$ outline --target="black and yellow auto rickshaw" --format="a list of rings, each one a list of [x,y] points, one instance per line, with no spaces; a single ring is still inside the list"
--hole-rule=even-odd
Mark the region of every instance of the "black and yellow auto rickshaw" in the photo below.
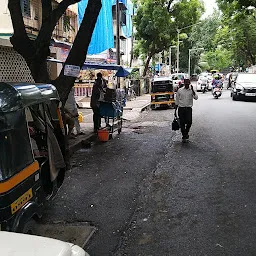
[[[163,106],[172,107],[174,107],[175,104],[173,86],[173,82],[171,78],[167,77],[157,77],[153,79],[151,85],[151,109],[155,109]]]
[[[62,121],[61,112],[59,107],[60,101],[55,87],[51,85],[19,84],[14,84],[0,83],[0,226],[1,230],[26,233],[30,233],[33,228],[34,220],[41,217],[43,206],[46,200],[54,196],[64,179],[66,169],[65,156],[66,149],[65,144],[65,133]]]

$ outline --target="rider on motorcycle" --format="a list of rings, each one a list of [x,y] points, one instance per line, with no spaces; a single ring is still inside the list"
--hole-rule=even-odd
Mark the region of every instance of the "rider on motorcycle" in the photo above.
[[[217,88],[215,87],[219,87],[222,88],[223,84],[222,85],[221,77],[219,75],[215,75],[213,80],[212,83],[212,89]]]

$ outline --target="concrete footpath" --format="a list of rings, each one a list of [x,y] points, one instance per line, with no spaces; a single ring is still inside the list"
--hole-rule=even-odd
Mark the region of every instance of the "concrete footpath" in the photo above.
[[[90,107],[90,98],[77,98],[77,103],[79,107],[78,111],[83,114],[83,122],[79,124],[81,127],[81,131],[85,134],[77,136],[75,139],[70,139],[69,142],[70,154],[72,154],[79,149],[88,145],[93,141],[97,139],[97,135],[93,134],[93,113]],[[136,98],[126,103],[126,107],[124,107],[123,116],[124,121],[131,121],[137,119],[142,111],[148,108],[150,105],[151,98],[149,94],[144,95],[136,97]],[[104,125],[104,119],[103,122]]]

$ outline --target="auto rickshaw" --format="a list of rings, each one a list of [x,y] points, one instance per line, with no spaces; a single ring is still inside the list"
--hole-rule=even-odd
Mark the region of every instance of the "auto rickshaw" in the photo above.
[[[44,203],[56,194],[64,179],[66,168],[66,153],[65,132],[62,120],[59,97],[56,89],[53,85],[47,84],[10,84],[1,82],[0,85],[0,229],[3,231],[10,231],[24,233],[32,233],[35,220],[41,217]]]
[[[157,77],[152,80],[151,87],[151,109],[155,109],[164,106],[170,107],[174,107],[175,105],[174,95],[173,86],[173,82],[171,78],[169,77]]]

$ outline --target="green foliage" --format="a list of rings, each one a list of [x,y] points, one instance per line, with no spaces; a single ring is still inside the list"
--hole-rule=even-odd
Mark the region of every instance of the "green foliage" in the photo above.
[[[222,70],[228,67],[232,66],[232,54],[229,50],[225,49],[220,46],[216,50],[212,51],[208,51],[207,53],[202,55],[202,61],[203,63],[207,63],[210,66],[206,69],[215,69]]]
[[[153,54],[158,53],[162,51],[167,48],[171,40],[170,36],[174,31],[174,26],[172,23],[171,18],[167,9],[164,5],[164,1],[160,1],[156,6],[155,1],[151,0],[147,0],[141,3],[134,20],[136,29],[136,36],[135,34],[136,39],[140,41],[140,49],[143,54],[148,52]]]
[[[254,1],[254,5],[253,5],[252,1],[243,1],[243,5],[241,6],[242,1],[230,1],[218,0],[219,7],[222,11],[223,15],[223,27],[219,30],[216,38],[225,48],[230,50],[233,54],[234,64],[239,65],[242,63],[247,66],[253,64],[255,64],[256,54],[255,42],[256,38],[256,9],[250,8],[246,8],[249,6],[255,6],[256,2]]]
[[[183,0],[175,1],[157,0],[137,0],[136,2],[138,6],[137,13],[134,19],[134,23],[136,28],[136,33],[135,37],[139,42],[136,49],[142,54],[146,54],[148,57],[145,68],[147,69],[147,65],[152,57],[156,54],[169,49],[170,45],[173,45],[177,39],[177,28],[182,28],[197,23],[203,10],[202,4],[200,0],[189,0],[191,1]],[[185,33],[189,32],[192,28],[189,28],[182,30],[181,38],[187,37]],[[168,10],[169,2],[171,3],[170,7]]]
[[[198,64],[201,70],[203,71],[210,70],[210,66],[209,66],[208,62],[202,61],[200,62],[198,63],[200,64]]]
[[[71,25],[71,17],[68,16],[64,14],[63,17],[63,27],[65,32],[66,32],[70,31],[75,32],[75,28]]]
[[[248,7],[256,7],[256,1],[254,0],[216,0],[220,9],[225,12],[228,10],[230,10],[229,11],[233,9],[233,11],[235,10],[239,12],[249,10],[247,9],[252,9]]]
[[[239,1],[233,1],[217,0],[222,13],[215,12],[212,16],[207,18],[203,21],[201,26],[194,27],[190,37],[191,45],[196,48],[201,47],[205,48],[205,53],[203,57],[200,61],[200,66],[204,68],[209,64],[209,68],[220,69],[227,68],[231,66],[241,66],[241,64],[248,66],[255,64],[256,54],[255,42],[256,40],[256,11],[251,8],[246,8],[246,4],[241,8]]]
[[[206,52],[207,51],[214,50],[216,47],[216,43],[214,42],[214,38],[216,34],[216,32],[220,26],[221,24],[221,16],[219,12],[215,12],[213,15],[205,19],[198,25],[193,27],[192,31],[190,35],[189,39],[194,48],[204,48]]]

